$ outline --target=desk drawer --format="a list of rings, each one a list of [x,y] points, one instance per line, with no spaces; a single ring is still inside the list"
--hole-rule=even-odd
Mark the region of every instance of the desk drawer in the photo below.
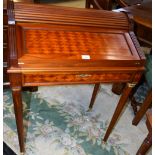
[[[37,74],[23,74],[23,79],[22,81],[24,86],[30,86],[28,85],[37,86],[41,85],[58,84],[64,84],[81,83],[87,83],[104,82],[126,82],[131,80],[132,78],[132,74],[130,73],[89,73],[71,74],[48,74],[44,73],[44,74],[39,73]]]

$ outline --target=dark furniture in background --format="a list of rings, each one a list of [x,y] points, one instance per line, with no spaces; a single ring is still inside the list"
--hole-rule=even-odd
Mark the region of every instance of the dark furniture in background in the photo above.
[[[142,118],[145,114],[148,109],[150,108],[152,101],[152,89],[150,89],[147,94],[146,99],[145,97],[144,104],[143,102],[140,108],[136,114],[132,122],[133,125],[137,125]]]
[[[152,54],[148,54],[150,55],[146,55],[146,63],[145,67],[146,69],[144,75],[144,79],[139,85],[139,86],[133,95],[132,94],[131,100],[131,104],[133,108],[135,115],[136,115],[133,122],[135,123],[133,124],[137,124],[146,112],[149,109],[147,108],[151,108],[152,100]],[[140,107],[139,111],[138,108],[138,107]]]
[[[150,148],[151,148],[152,144],[152,111],[149,110],[146,114],[146,125],[147,127],[149,132],[147,136],[144,140],[137,152],[136,155],[145,155]]]
[[[128,7],[123,8],[124,10],[132,13],[134,22],[135,24],[135,30],[134,30],[137,37],[138,37],[138,41],[139,40],[141,45],[144,46],[152,47],[152,1],[147,1],[149,2],[143,2],[139,5],[128,6]]]
[[[112,10],[112,0],[86,0],[86,8],[90,8],[89,9],[91,8],[96,9],[111,10]]]
[[[115,5],[115,7],[129,7],[127,6],[137,5],[141,4],[143,0],[86,0],[86,8],[100,9],[107,10],[112,10],[112,6]]]
[[[120,5],[118,6],[124,7],[133,6],[134,5],[138,5],[142,3],[144,1],[142,0],[116,0],[116,2]]]

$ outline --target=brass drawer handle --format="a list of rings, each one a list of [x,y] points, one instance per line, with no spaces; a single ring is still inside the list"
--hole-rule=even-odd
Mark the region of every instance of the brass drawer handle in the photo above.
[[[76,75],[76,77],[84,78],[85,77],[90,77],[92,75],[88,74],[78,74],[80,75]]]

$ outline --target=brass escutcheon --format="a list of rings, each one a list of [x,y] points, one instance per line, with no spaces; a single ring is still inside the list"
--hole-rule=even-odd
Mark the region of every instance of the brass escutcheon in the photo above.
[[[136,83],[128,83],[128,85],[127,83],[128,87],[132,88],[135,87]]]
[[[88,74],[78,74],[80,75],[76,75],[76,77],[84,78],[85,77],[90,77],[92,75]]]

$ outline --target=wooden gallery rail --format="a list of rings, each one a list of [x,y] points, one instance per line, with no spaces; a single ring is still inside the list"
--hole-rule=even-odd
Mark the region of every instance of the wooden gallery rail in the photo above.
[[[131,31],[128,17],[125,13],[119,12],[119,13],[108,11],[80,9],[36,4],[26,4],[17,2],[13,3],[11,0],[8,4],[8,21],[9,51],[9,66],[8,70],[11,86],[15,112],[20,149],[21,153],[25,151],[24,146],[23,118],[22,103],[21,88],[25,86],[36,86],[66,84],[95,84],[95,87],[89,108],[92,108],[99,87],[99,83],[108,83],[123,82],[127,83],[123,93],[119,101],[109,126],[105,135],[103,141],[107,140],[125,104],[132,87],[138,82],[144,69],[145,58],[141,50],[134,33]]]

